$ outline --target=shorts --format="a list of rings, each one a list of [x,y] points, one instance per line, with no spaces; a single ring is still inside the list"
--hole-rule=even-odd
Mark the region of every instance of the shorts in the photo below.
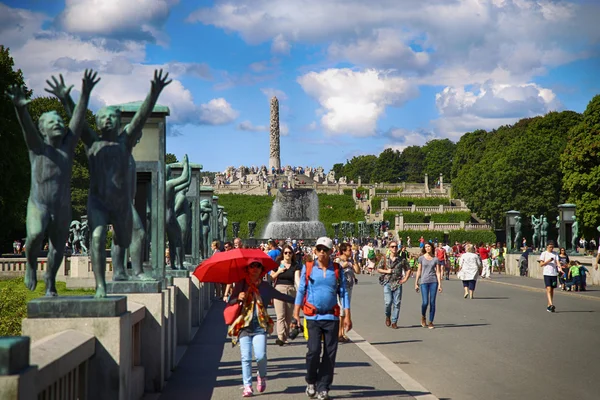
[[[441,266],[445,266],[446,264],[446,262],[442,260],[439,260],[438,258],[438,264]]]
[[[499,265],[499,260],[497,259],[492,259],[492,264],[491,262],[492,267],[496,266],[497,268]]]
[[[544,279],[545,287],[550,287],[555,288],[557,287],[558,277],[556,276],[550,276],[544,275]]]

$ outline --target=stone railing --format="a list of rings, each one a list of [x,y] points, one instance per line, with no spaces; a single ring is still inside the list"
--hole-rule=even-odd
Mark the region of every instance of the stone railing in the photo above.
[[[598,265],[595,257],[591,256],[576,256],[570,255],[569,258],[572,261],[579,261],[581,265],[585,266],[589,272],[586,282],[589,285],[600,285],[600,270],[595,269]],[[510,253],[505,255],[505,271],[507,275],[520,276],[520,266],[519,262],[521,254],[517,253],[517,254]],[[528,257],[528,268],[527,277],[538,279],[543,279],[543,268],[540,268],[537,260],[539,259],[539,254],[530,254]]]
[[[91,262],[87,256],[79,256],[76,255],[72,256],[64,257],[57,275],[57,280],[65,281],[66,277],[81,278],[93,278],[93,272]],[[11,277],[21,276],[25,274],[26,268],[26,258],[12,258],[0,258],[0,276]],[[37,265],[37,270],[38,274],[44,273],[47,268],[47,258],[38,258]],[[106,270],[108,274],[112,274],[112,261],[110,257],[106,258]]]
[[[465,207],[440,205],[441,206],[388,206],[386,211],[399,212],[422,212],[428,214],[442,213],[451,212],[470,212],[469,208]]]
[[[464,230],[491,230],[492,228],[490,224],[474,224],[462,222],[458,223],[435,223],[433,220],[429,223],[400,223],[396,220],[396,230],[399,231],[413,230],[428,231],[441,231]]]
[[[214,285],[201,283],[194,277],[186,276],[167,277],[164,283],[156,282],[151,286],[158,289],[144,293],[112,294],[105,299],[70,299],[66,297],[32,300],[28,305],[28,317],[22,321],[23,336],[0,338],[0,400],[60,399],[141,399],[145,393],[160,393],[197,331],[212,302]]]

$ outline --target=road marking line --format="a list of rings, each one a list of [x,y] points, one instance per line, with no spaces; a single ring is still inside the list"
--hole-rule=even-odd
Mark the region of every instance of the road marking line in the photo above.
[[[521,288],[532,291],[540,292],[544,293],[546,292],[545,288],[538,288],[525,285],[516,284],[507,282],[496,281],[492,279],[483,279],[478,281],[493,283],[498,284],[511,286]],[[600,297],[578,294],[580,293],[566,292],[559,289],[555,288],[554,294],[557,294],[593,300],[600,301]]]
[[[361,336],[354,330],[350,330],[347,334],[354,344],[360,348],[363,352],[377,364],[412,396],[417,399],[422,400],[440,400],[410,376],[397,365],[395,364]]]

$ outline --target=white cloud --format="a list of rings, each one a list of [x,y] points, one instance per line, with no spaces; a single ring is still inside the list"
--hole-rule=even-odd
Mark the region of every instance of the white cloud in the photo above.
[[[40,13],[32,12],[27,10],[9,7],[0,2],[0,36],[2,45],[11,49],[20,47],[32,36],[38,32],[43,22],[49,20],[50,18]]]
[[[591,52],[584,50],[600,41],[600,32],[597,28],[597,20],[600,10],[599,2],[585,2],[542,0],[485,0],[437,1],[405,0],[399,8],[397,0],[330,0],[326,2],[318,0],[289,0],[275,4],[269,0],[217,0],[212,7],[203,7],[192,13],[187,20],[216,26],[225,30],[237,32],[250,44],[281,40],[290,43],[324,44],[334,42],[329,49],[329,54],[336,59],[344,59],[367,68],[387,68],[423,70],[424,66],[435,69],[434,75],[421,77],[423,83],[447,85],[455,84],[462,85],[473,83],[473,76],[477,76],[479,84],[490,78],[503,83],[528,82],[533,76],[544,73],[548,67],[565,64],[575,59],[590,56]],[[460,82],[451,72],[464,69]],[[440,82],[444,76],[454,81]],[[424,50],[417,52],[407,45]]]
[[[275,96],[278,100],[283,101],[288,99],[288,96],[282,91],[278,89],[270,88],[261,88],[261,92],[268,98],[270,99]]]
[[[280,135],[283,136],[288,136],[289,134],[289,126],[285,123],[280,123]]]
[[[389,148],[402,152],[406,148],[412,146],[424,146],[428,141],[438,138],[433,132],[424,130],[409,130],[401,128],[392,128],[386,135],[393,141],[384,146],[384,149]]]
[[[236,119],[239,115],[238,111],[234,110],[228,102],[223,98],[211,99],[208,103],[200,105],[199,109],[200,113],[200,121],[209,125],[222,125],[227,124]]]
[[[264,60],[265,61],[255,62],[250,64],[249,67],[250,68],[252,72],[259,73],[269,70],[268,61]]]
[[[269,127],[265,125],[255,125],[250,122],[250,121],[246,120],[244,121],[243,121],[237,125],[237,129],[244,131],[255,132],[265,132],[269,131]]]
[[[287,55],[289,54],[291,49],[291,44],[282,36],[284,35],[278,34],[273,40],[271,47],[271,51],[276,54],[282,54]]]
[[[561,105],[552,91],[532,83],[515,85],[499,84],[489,81],[482,85],[478,85],[468,90],[463,87],[447,87],[441,92],[436,95],[436,105],[441,117],[434,122],[440,132],[448,136],[457,138],[464,133],[476,129],[492,129],[504,124],[513,123],[522,118],[535,116],[560,109]]]
[[[168,70],[173,74],[178,76],[185,75],[196,77],[202,79],[208,80],[212,78],[212,74],[209,65],[205,63],[192,63],[170,62],[168,65]]]
[[[430,57],[427,52],[417,52],[407,45],[412,38],[406,34],[404,38],[398,31],[391,29],[375,29],[372,35],[357,38],[349,43],[344,43],[336,42],[330,45],[328,49],[328,53],[330,57],[336,60],[348,61],[355,64],[365,66],[373,66],[379,68],[392,68],[402,70],[419,70],[429,65]]]
[[[64,10],[57,18],[57,22],[65,31],[79,35],[100,36],[149,41],[161,40],[164,35],[161,30],[170,13],[170,8],[180,0],[141,0],[131,1],[109,0],[66,0]]]
[[[386,106],[399,106],[412,97],[417,93],[416,88],[408,81],[400,77],[391,76],[381,71],[372,70],[360,71],[354,71],[350,69],[329,69],[318,73],[311,72],[298,78],[299,83],[307,94],[319,101],[323,115],[320,122],[329,134],[348,134],[356,136],[371,136],[375,134],[377,120],[384,114]]]

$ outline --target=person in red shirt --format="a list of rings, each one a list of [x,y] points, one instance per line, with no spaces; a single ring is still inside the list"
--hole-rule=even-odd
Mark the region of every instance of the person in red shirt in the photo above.
[[[448,260],[448,255],[446,251],[443,247],[441,242],[439,242],[435,252],[436,256],[438,259],[438,263],[441,267],[444,272],[445,279],[449,281],[449,272],[450,270]]]
[[[490,266],[488,261],[489,255],[489,249],[483,242],[479,244],[478,253],[479,254],[482,261],[483,267],[481,278],[490,278]]]

